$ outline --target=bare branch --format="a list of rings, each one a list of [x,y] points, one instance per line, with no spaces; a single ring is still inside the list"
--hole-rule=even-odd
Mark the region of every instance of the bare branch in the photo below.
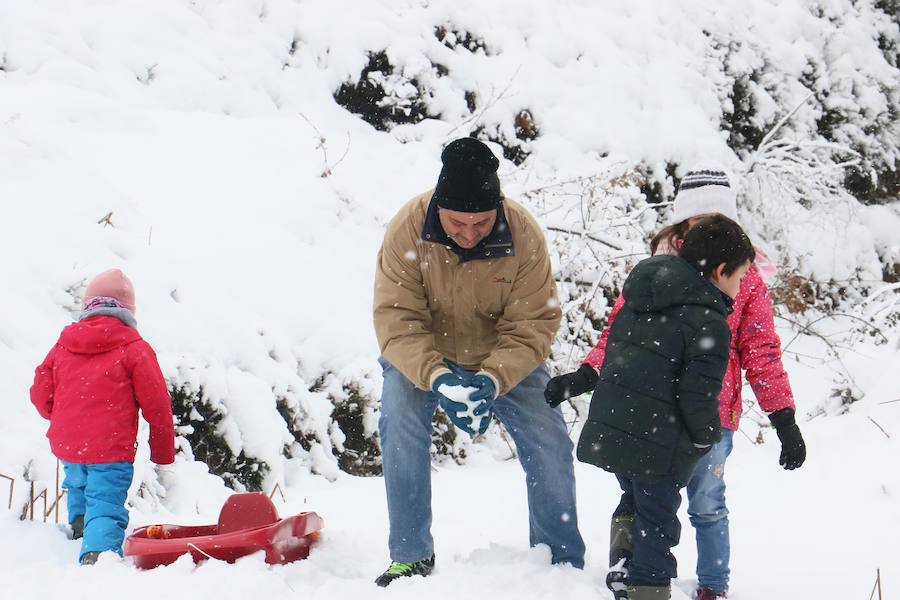
[[[488,109],[492,108],[496,103],[505,97],[522,68],[522,65],[519,65],[507,82],[505,87],[497,94],[493,94],[485,105],[455,126],[446,134],[445,139],[449,140],[459,130],[465,127],[471,123],[477,123]]]
[[[883,427],[879,424],[870,416],[866,418],[868,418],[886,437],[886,438],[890,439],[891,437]]]
[[[338,161],[333,164],[329,163],[327,152],[327,139],[313,122],[301,112],[298,113],[315,132],[318,139],[317,149],[321,150],[323,157],[323,170],[318,177],[326,178],[332,175],[333,171],[346,157],[349,151],[351,139],[348,131],[347,134],[347,143],[344,152]]]
[[[598,242],[616,250],[623,251],[624,248],[619,241],[592,233],[575,231],[555,226],[547,226],[546,229],[557,232],[564,233],[581,237],[586,237],[594,241]]]
[[[97,224],[101,224],[105,226],[109,226],[114,227],[114,226],[111,220],[113,214],[112,210],[103,217],[97,221]]]

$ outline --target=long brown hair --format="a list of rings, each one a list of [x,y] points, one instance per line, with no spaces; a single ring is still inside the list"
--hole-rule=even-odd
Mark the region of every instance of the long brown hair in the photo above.
[[[650,243],[651,255],[656,255],[658,249],[661,243],[665,242],[665,244],[671,251],[675,251],[676,247],[676,240],[683,240],[687,233],[691,228],[687,219],[678,223],[664,227],[653,237]]]

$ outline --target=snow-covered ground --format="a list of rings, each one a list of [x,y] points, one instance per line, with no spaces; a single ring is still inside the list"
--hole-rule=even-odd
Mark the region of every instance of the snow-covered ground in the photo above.
[[[334,483],[318,476],[298,477],[287,489],[287,503],[274,496],[281,515],[314,509],[326,519],[324,536],[307,561],[269,568],[257,554],[232,565],[210,562],[195,566],[186,558],[170,566],[144,572],[115,560],[103,560],[92,569],[75,566],[78,544],[67,540],[55,524],[18,521],[12,514],[0,512],[0,560],[4,597],[89,599],[138,598],[313,598],[318,599],[391,598],[612,598],[604,586],[609,516],[619,497],[614,477],[588,465],[577,465],[579,521],[588,549],[586,570],[550,566],[547,548],[528,549],[524,478],[519,465],[481,450],[464,466],[441,466],[432,471],[437,568],[433,577],[397,581],[384,591],[371,582],[388,563],[386,506],[381,479],[340,476]],[[799,471],[785,472],[777,465],[779,446],[773,431],[766,431],[764,445],[753,444],[757,428],[746,423],[727,468],[732,529],[732,598],[739,600],[806,598],[828,600],[869,597],[879,566],[886,598],[900,586],[900,473],[895,465],[900,452],[900,403],[878,404],[900,397],[900,381],[885,366],[896,363],[895,347],[847,357],[848,367],[862,379],[867,396],[846,415],[801,422],[810,456]],[[225,490],[179,463],[177,484],[166,502],[174,509],[132,513],[133,524],[214,522]],[[676,551],[681,571],[672,598],[684,600],[693,583],[694,546],[691,528],[682,509],[683,541]],[[823,392],[815,371],[795,364],[791,370],[801,408],[810,396]],[[884,436],[869,418],[881,425],[892,437]]]
[[[889,112],[885,98],[897,92],[897,76],[872,40],[897,28],[869,2],[823,1],[817,18],[804,2],[610,2],[263,0],[0,1],[0,383],[0,472],[17,477],[14,504],[22,507],[27,490],[23,475],[52,486],[55,464],[44,437],[46,426],[26,399],[34,368],[72,317],[86,279],[109,267],[122,267],[136,283],[139,329],[156,349],[168,380],[201,387],[226,416],[222,430],[231,447],[270,464],[266,488],[279,484],[288,496],[280,513],[316,510],[326,519],[325,536],[308,561],[271,569],[257,556],[229,565],[180,563],[147,573],[110,559],[89,570],[75,567],[76,547],[51,523],[21,521],[6,506],[6,481],[0,478],[0,598],[115,598],[378,597],[603,598],[608,517],[618,495],[612,476],[578,465],[580,519],[589,554],[586,571],[548,567],[546,550],[528,550],[524,479],[495,437],[471,449],[467,464],[439,463],[434,473],[438,568],[432,579],[401,581],[382,592],[371,581],[387,565],[385,500],[381,480],[340,474],[331,452],[343,438],[331,420],[332,401],[349,382],[377,398],[380,377],[370,311],[374,258],[388,218],[409,198],[435,184],[442,144],[481,125],[515,141],[514,118],[528,108],[541,130],[523,167],[504,160],[500,180],[514,198],[549,185],[556,194],[524,198],[546,226],[587,230],[621,246],[616,255],[644,251],[644,236],[664,223],[637,193],[636,167],[662,179],[668,161],[683,166],[711,156],[741,175],[749,163],[729,150],[720,120],[736,77],[759,72],[763,79],[751,82],[758,127],[769,127],[808,96],[802,77],[830,91],[826,104],[801,107],[784,128],[803,142],[827,108],[850,116],[837,137],[841,143],[856,143]],[[801,336],[787,358],[810,456],[804,468],[790,474],[777,467],[778,442],[769,430],[760,446],[751,414],[729,463],[734,598],[865,598],[880,566],[887,595],[900,587],[900,471],[897,467],[900,408],[900,393],[897,332],[886,328],[888,343],[841,349],[841,367],[815,336]],[[752,235],[783,266],[821,279],[880,281],[881,262],[900,259],[900,218],[897,203],[863,208],[847,197],[819,198],[810,210],[766,188],[764,201],[740,208]],[[370,52],[384,50],[408,81],[415,78],[430,96],[430,118],[382,133],[334,103],[332,95],[344,81],[357,78]],[[141,444],[131,502],[133,524],[214,522],[228,489],[201,464],[179,459],[173,484],[162,490]],[[555,265],[565,277],[602,282],[614,270],[581,246],[571,256],[555,249]],[[295,444],[274,405],[282,397],[301,411],[316,442],[308,453]],[[484,39],[488,53],[448,48],[434,37],[437,26],[451,26]],[[828,396],[847,373],[864,398],[839,417]],[[679,587],[690,589],[694,547],[685,522]],[[584,205],[584,177],[598,177],[597,195]],[[478,97],[476,113],[467,112],[466,92]],[[869,151],[896,153],[896,140]],[[816,327],[840,330],[848,324],[824,321]],[[585,304],[572,295],[565,306],[578,311]],[[738,176],[741,198],[754,197]],[[785,341],[796,333],[779,321]]]

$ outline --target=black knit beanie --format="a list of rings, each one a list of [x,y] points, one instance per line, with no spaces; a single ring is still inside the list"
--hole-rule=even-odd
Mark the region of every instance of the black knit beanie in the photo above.
[[[499,161],[485,144],[474,138],[467,137],[455,140],[445,147],[441,156],[443,166],[432,198],[440,208],[464,212],[484,212],[498,208],[502,199],[499,181],[496,172],[499,166]]]

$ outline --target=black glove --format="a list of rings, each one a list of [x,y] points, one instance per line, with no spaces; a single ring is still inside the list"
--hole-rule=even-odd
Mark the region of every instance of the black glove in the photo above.
[[[791,408],[784,408],[770,414],[769,419],[776,431],[782,446],[779,464],[787,470],[791,470],[801,467],[806,457],[806,447],[799,428],[795,421],[795,411]]]
[[[588,364],[583,364],[577,371],[553,377],[549,380],[544,392],[545,401],[552,407],[556,407],[565,400],[581,395],[595,386],[599,376],[596,370]]]

